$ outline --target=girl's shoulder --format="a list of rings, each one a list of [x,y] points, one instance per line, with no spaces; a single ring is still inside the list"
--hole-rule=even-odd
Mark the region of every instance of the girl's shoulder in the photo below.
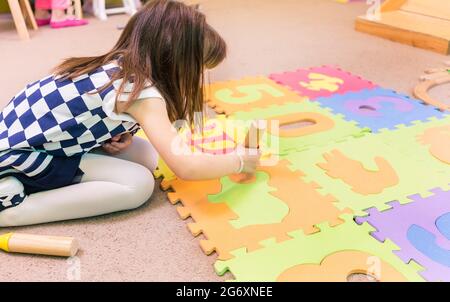
[[[126,113],[116,110],[123,106],[129,99],[129,97],[133,89],[133,83],[129,82],[123,83],[124,79],[117,79],[112,84],[112,88],[110,92],[103,100],[102,105],[104,111],[108,117],[117,120],[127,121],[132,122],[137,122],[131,116]],[[154,84],[148,81],[138,95],[135,100],[151,99],[155,99],[155,98],[164,100],[163,96]],[[122,84],[124,85],[122,93],[118,95],[119,88]],[[116,66],[116,68],[121,68],[116,64],[113,63],[109,66]]]
[[[163,98],[162,95],[155,85],[148,80],[144,87],[141,91],[137,99],[156,98]],[[115,60],[109,63],[102,66],[96,73],[103,73],[108,75],[110,79],[115,72],[119,71],[121,67]],[[121,95],[118,96],[117,101],[124,101],[128,100],[128,95],[132,92],[133,88],[133,83],[127,81],[124,85],[124,89]],[[118,79],[111,83],[115,93],[119,92],[119,88],[123,83],[124,79]]]
[[[163,97],[159,90],[151,82],[147,82],[145,86],[140,92],[136,100],[152,98],[159,98],[163,99]],[[125,82],[124,90],[122,94],[118,96],[117,100],[120,102],[124,102],[128,100],[129,95],[133,89],[133,83],[127,82],[126,84]],[[119,87],[122,83],[122,80],[118,80],[113,83],[114,87],[117,92]]]
[[[103,100],[103,109],[108,116],[113,119],[118,120],[122,120],[126,121],[135,122],[133,118],[126,113],[118,113],[117,110],[125,106],[125,102],[127,101],[133,87],[131,83],[126,83],[123,94],[117,95],[118,86],[119,87],[122,80],[118,80],[113,83],[116,93],[113,93],[108,97]],[[145,88],[141,91],[136,100],[151,99],[157,98],[164,100],[163,96],[155,86],[150,83],[148,83]]]

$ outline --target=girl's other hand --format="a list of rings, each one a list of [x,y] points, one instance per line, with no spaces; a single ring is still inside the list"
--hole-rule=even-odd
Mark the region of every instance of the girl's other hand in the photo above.
[[[120,134],[113,137],[112,137],[110,141],[105,143],[102,145],[102,149],[106,152],[112,155],[113,155],[117,154],[121,152],[131,145],[133,136],[129,133],[123,133],[125,134]]]

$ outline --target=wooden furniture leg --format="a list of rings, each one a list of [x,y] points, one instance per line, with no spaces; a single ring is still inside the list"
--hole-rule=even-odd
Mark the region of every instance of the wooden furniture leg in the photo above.
[[[17,31],[21,39],[27,40],[30,38],[29,33],[27,29],[25,21],[19,2],[19,0],[8,0],[8,2],[10,9],[16,28]]]
[[[29,0],[19,0],[20,5],[22,9],[23,14],[25,18],[26,22],[28,22],[28,24],[33,30],[37,30],[38,28]]]
[[[77,19],[81,19],[83,18],[83,14],[82,9],[81,0],[72,0],[74,1],[75,15]]]

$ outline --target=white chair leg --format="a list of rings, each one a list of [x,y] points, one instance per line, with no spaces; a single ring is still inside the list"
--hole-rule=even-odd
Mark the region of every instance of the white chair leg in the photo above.
[[[93,7],[95,16],[99,19],[103,21],[107,20],[106,8],[105,5],[105,0],[94,0],[93,3]]]
[[[128,14],[131,15],[135,14],[137,11],[136,6],[134,0],[123,0],[123,4]]]

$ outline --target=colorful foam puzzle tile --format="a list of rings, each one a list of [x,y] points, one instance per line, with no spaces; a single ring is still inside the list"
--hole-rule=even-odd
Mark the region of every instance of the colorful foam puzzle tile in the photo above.
[[[335,114],[342,114],[346,120],[357,122],[360,127],[366,127],[372,130],[372,132],[377,132],[381,129],[394,129],[399,125],[410,125],[415,121],[426,121],[432,117],[441,118],[445,115],[432,106],[425,105],[418,100],[412,99],[407,96],[399,94],[394,91],[381,88],[347,93],[343,95],[335,95],[325,98],[318,98],[316,101],[320,103],[323,107],[330,108]]]
[[[177,177],[175,175],[167,165],[161,157],[160,159],[159,157],[157,166],[154,171],[152,171],[155,178],[160,178],[164,179],[169,180],[175,179]],[[134,135],[136,136],[146,140],[148,140],[148,138],[143,130],[141,129]]]
[[[441,187],[446,190],[450,177],[448,148],[449,119],[434,116],[425,122],[415,120],[407,127],[400,124],[394,132],[384,127],[375,136],[355,122],[344,119],[344,114],[334,113],[317,102],[309,102],[287,87],[279,85],[266,78],[259,77],[240,81],[217,83],[208,96],[210,104],[218,112],[224,113],[235,122],[265,119],[272,121],[279,120],[283,126],[278,132],[267,131],[265,146],[278,139],[281,158],[289,159],[271,167],[260,167],[254,178],[249,179],[244,175],[234,175],[214,180],[189,182],[178,179],[162,162],[155,174],[163,177],[162,189],[173,189],[167,194],[172,203],[182,202],[177,211],[183,219],[190,217],[195,221],[187,225],[193,235],[203,234],[206,238],[199,243],[205,254],[216,252],[219,260],[215,265],[219,274],[229,269],[239,281],[345,281],[350,272],[365,272],[382,281],[423,280],[417,272],[423,269],[413,261],[407,264],[391,252],[399,248],[388,240],[381,244],[368,234],[375,229],[365,224],[361,227],[356,225],[348,214],[354,209],[357,215],[368,215],[363,210],[374,206],[380,211],[390,209],[389,201],[398,200],[402,203],[411,202],[409,195],[420,193],[424,197],[431,195],[429,188]],[[300,86],[310,91],[309,96],[318,97],[376,88],[373,84],[335,68],[335,75],[313,72],[300,82]],[[225,129],[219,124],[206,124],[205,132],[182,135],[194,151],[204,151],[214,154],[231,152],[242,136],[236,139],[234,130]],[[417,238],[426,238],[417,244],[423,250],[422,242],[431,242],[424,232],[415,232]],[[448,218],[439,220],[440,229],[448,229]],[[311,121],[311,127],[296,128],[291,125]],[[248,132],[244,126],[241,132]],[[427,175],[420,179],[417,175]]]
[[[371,89],[376,87],[376,85],[369,81],[365,80],[360,77],[356,76],[337,67],[329,66],[323,66],[321,67],[315,67],[307,69],[299,69],[295,71],[276,74],[272,74],[268,77],[280,84],[288,87],[297,92],[299,95],[308,97],[309,99],[314,100],[320,97],[327,97],[336,94],[341,94],[353,91],[357,91],[365,89]]]
[[[370,216],[362,217],[358,217],[356,221],[359,223],[367,222],[377,230],[371,234],[378,240],[383,241],[388,238],[396,244],[400,249],[399,251],[394,251],[406,264],[412,259],[426,269],[421,274],[427,281],[450,281],[450,191],[443,191],[440,189],[435,189],[432,196],[425,198],[416,195],[411,197],[413,202],[405,205],[401,205],[397,202],[389,203],[393,207],[391,210],[380,212],[373,208],[369,209],[367,212]]]
[[[339,115],[332,114],[315,102],[304,101],[299,103],[292,103],[276,106],[272,106],[263,109],[258,108],[248,112],[236,112],[230,117],[238,121],[258,120],[264,120],[268,121],[267,131],[264,137],[268,142],[264,142],[268,150],[280,155],[284,155],[293,151],[304,150],[315,146],[319,146],[342,140],[348,137],[359,137],[364,135],[370,131],[366,128],[357,127],[355,122],[346,121]],[[289,128],[290,125],[304,123],[308,123],[306,126]]]
[[[256,108],[262,108],[276,104],[283,104],[289,102],[301,102],[306,99],[299,96],[288,88],[284,87],[265,77],[252,77],[239,80],[221,82],[217,82],[210,85],[206,95],[207,104],[216,112],[220,114],[230,115],[238,111],[250,111]]]
[[[157,167],[156,167],[155,171],[153,171],[155,178],[160,178],[167,181],[173,180],[177,178],[175,174],[168,166],[164,161],[162,158],[159,158]]]
[[[432,167],[430,171],[442,171],[442,174],[447,175],[450,164],[450,117],[448,115],[441,119],[434,119],[428,122],[415,122],[413,127],[400,127],[393,131],[382,130],[377,136],[386,144],[402,153],[406,157],[414,158],[414,160],[422,163],[427,166]]]
[[[192,153],[204,153],[213,155],[228,154],[235,151],[238,145],[244,143],[247,130],[247,125],[241,123],[237,124],[235,121],[228,119],[223,115],[218,115],[214,118],[206,118],[201,131],[193,131],[187,127],[179,129],[180,138],[189,146]],[[156,178],[162,178],[168,180],[176,179],[175,175],[164,161],[160,157],[156,170],[153,172]],[[148,139],[143,130],[136,132],[136,136],[147,140]]]
[[[214,155],[227,154],[234,152],[239,144],[243,144],[248,130],[248,125],[240,123],[235,123],[235,121],[227,118],[223,115],[217,115],[216,117],[205,120],[202,128],[193,130],[186,127],[180,130],[180,134],[183,140],[190,146],[193,153],[197,152]]]
[[[228,271],[232,273],[236,281],[243,282],[249,281],[258,282],[291,281],[337,281],[346,282],[348,276],[355,272],[365,273],[381,281],[423,281],[418,273],[422,268],[414,262],[406,264],[391,252],[399,248],[387,239],[383,244],[371,237],[369,233],[374,230],[368,223],[360,226],[353,222],[352,215],[343,215],[345,223],[332,228],[325,224],[318,225],[321,231],[312,235],[306,235],[299,231],[288,233],[293,239],[278,243],[273,239],[268,239],[260,243],[265,247],[250,253],[242,249],[233,252],[234,258],[224,261],[216,261],[215,266],[217,273],[221,275]]]
[[[183,219],[190,217],[196,222],[187,225],[194,236],[202,234],[207,238],[199,242],[206,255],[216,251],[218,259],[226,260],[232,257],[231,251],[245,247],[249,252],[261,248],[259,242],[270,237],[275,237],[279,242],[290,239],[288,232],[295,230],[301,230],[308,235],[317,232],[316,224],[326,222],[332,227],[343,223],[339,216],[352,212],[347,209],[339,210],[334,206],[335,199],[331,196],[323,196],[317,192],[317,185],[303,182],[301,178],[301,172],[292,172],[287,166],[287,162],[281,161],[276,166],[268,167],[260,167],[254,178],[247,179],[245,175],[234,175],[217,180],[201,181],[185,181],[178,179],[163,182],[163,187],[167,189],[171,188],[174,192],[168,193],[169,200],[173,203],[181,202],[183,206],[176,208]],[[293,190],[299,193],[292,194]]]
[[[319,191],[325,194],[331,194],[339,201],[335,206],[342,207],[349,207],[360,215],[364,215],[363,210],[374,206],[380,210],[385,210],[391,208],[385,203],[396,200],[406,203],[411,201],[407,196],[419,193],[425,196],[430,194],[429,190],[438,186],[444,188],[448,187],[448,181],[450,177],[450,166],[433,159],[429,155],[420,153],[414,156],[407,156],[399,150],[385,143],[380,135],[371,134],[364,137],[306,151],[288,154],[285,158],[292,163],[291,168],[299,170],[306,174],[305,181],[315,181],[320,187]],[[430,165],[429,157],[434,162]],[[425,159],[419,159],[423,155]]]

